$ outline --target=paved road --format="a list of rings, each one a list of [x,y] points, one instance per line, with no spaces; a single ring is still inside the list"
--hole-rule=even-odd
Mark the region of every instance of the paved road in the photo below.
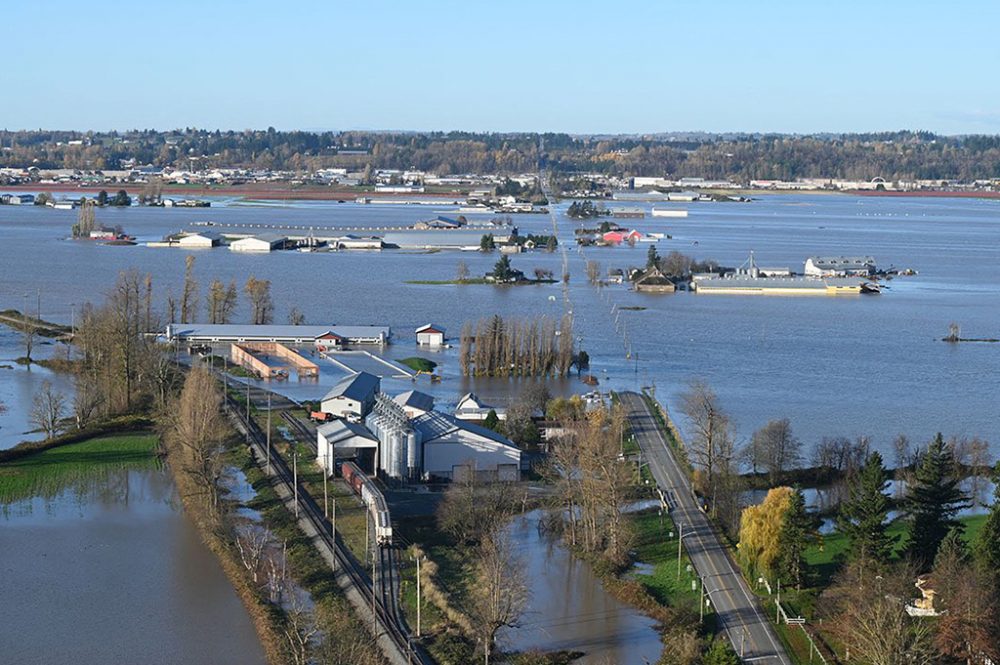
[[[745,661],[792,665],[780,642],[749,589],[726,555],[723,547],[692,495],[687,477],[678,465],[655,418],[643,398],[635,393],[627,392],[620,395],[623,404],[627,410],[633,431],[659,487],[672,498],[671,514],[675,523],[683,526],[683,544],[696,570],[703,578],[704,584],[721,624],[737,653],[741,653]]]

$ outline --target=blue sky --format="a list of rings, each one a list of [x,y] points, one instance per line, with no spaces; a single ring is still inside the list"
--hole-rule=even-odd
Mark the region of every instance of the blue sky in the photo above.
[[[339,2],[175,1],[170,3],[93,0],[88,2],[4,3],[0,75],[0,128],[107,129],[197,127],[215,128],[476,130],[623,133],[700,130],[805,132],[922,129],[950,133],[1000,133],[1000,36],[1000,3],[991,0],[924,3],[791,0],[599,2],[551,0],[492,2]]]

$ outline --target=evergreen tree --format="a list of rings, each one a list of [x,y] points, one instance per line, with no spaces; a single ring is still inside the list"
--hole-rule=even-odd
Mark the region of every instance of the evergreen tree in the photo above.
[[[778,539],[779,552],[777,566],[780,578],[800,588],[807,576],[807,564],[805,558],[805,552],[809,544],[818,538],[818,521],[815,515],[810,514],[806,508],[804,496],[800,488],[795,488],[791,494]]]
[[[490,430],[497,431],[500,422],[498,416],[498,415],[494,409],[490,409],[486,417],[483,422],[483,426]]]
[[[660,259],[658,254],[657,249],[655,244],[650,244],[647,254],[647,262],[646,266],[647,270],[658,267]]]
[[[980,532],[974,545],[974,553],[975,559],[980,568],[994,580],[994,584],[1000,589],[1000,462],[995,466],[993,479],[995,483],[994,495],[995,499],[988,516]]]
[[[703,665],[739,665],[740,659],[730,645],[722,637],[716,637],[711,643],[702,658]]]
[[[869,454],[851,488],[848,500],[842,504],[837,520],[839,530],[847,536],[849,542],[848,557],[866,567],[869,562],[887,563],[892,554],[896,538],[887,534],[887,517],[892,504],[887,491],[889,484],[889,478],[880,454],[876,451]]]
[[[485,234],[481,237],[480,248],[481,252],[492,252],[495,248],[495,243],[494,238],[492,234]]]
[[[495,265],[493,271],[493,276],[497,282],[505,282],[511,280],[514,274],[509,259],[507,255],[502,255]]]
[[[927,567],[933,562],[941,543],[952,528],[961,528],[961,523],[955,519],[956,512],[969,505],[960,488],[953,452],[945,443],[939,432],[921,457],[915,476],[915,482],[908,492],[907,505],[911,520],[909,552],[921,567]]]

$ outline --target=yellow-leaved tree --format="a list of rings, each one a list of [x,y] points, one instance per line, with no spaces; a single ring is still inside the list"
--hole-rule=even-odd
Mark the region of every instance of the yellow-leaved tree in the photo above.
[[[765,575],[773,573],[780,552],[779,545],[779,537],[790,503],[793,490],[789,487],[778,487],[769,490],[764,500],[759,504],[745,508],[742,512],[738,548],[739,554],[752,570]]]

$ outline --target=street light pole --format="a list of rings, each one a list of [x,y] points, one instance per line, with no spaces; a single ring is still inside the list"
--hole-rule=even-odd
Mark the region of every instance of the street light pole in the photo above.
[[[681,553],[683,538],[683,522],[678,522],[679,530],[678,545],[677,568],[677,580],[681,579],[680,578],[681,564]]]
[[[416,583],[417,605],[417,626],[416,633],[417,637],[421,637],[421,590],[420,567],[420,557],[419,554],[416,558]]]

